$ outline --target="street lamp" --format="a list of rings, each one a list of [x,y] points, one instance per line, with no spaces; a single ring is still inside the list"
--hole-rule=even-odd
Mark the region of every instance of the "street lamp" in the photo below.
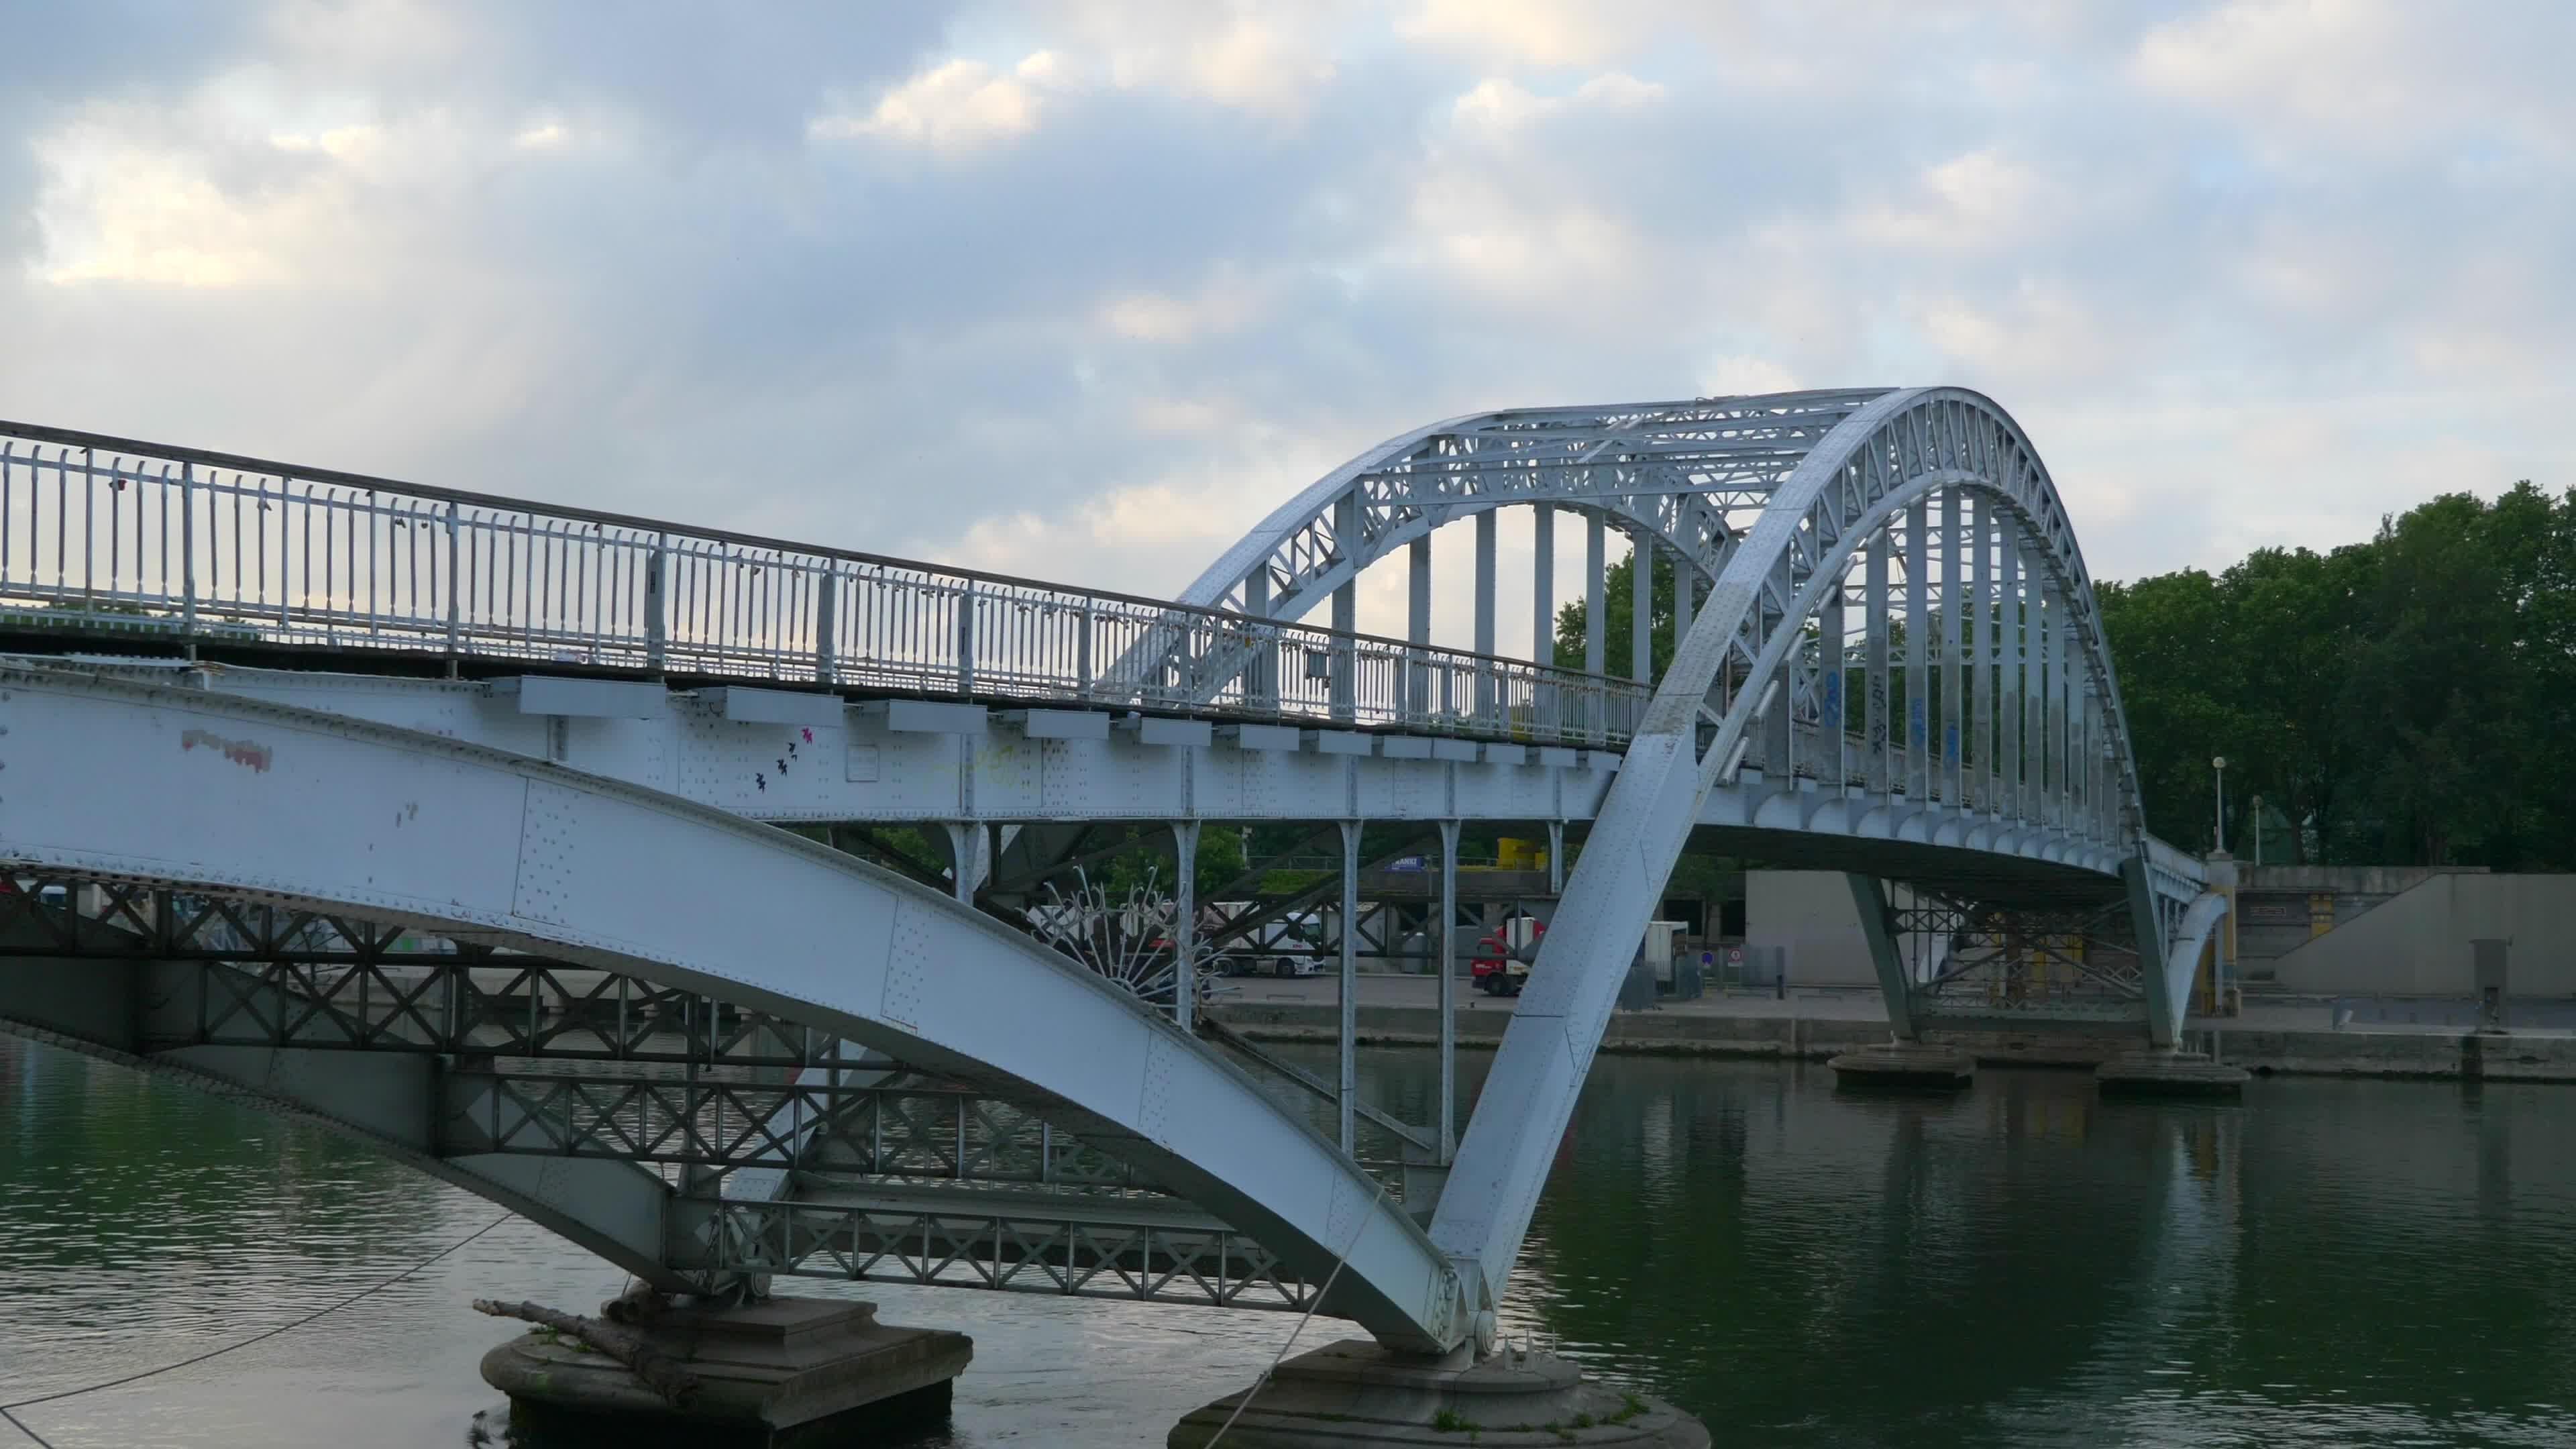
[[[2224,796],[2223,773],[2227,763],[2222,755],[2212,760],[2216,797],[2215,833],[2217,853],[2224,854],[2226,849],[2224,834]]]
[[[2251,797],[2251,806],[2253,813],[2254,845],[2253,864],[2262,865],[2262,840],[2263,808],[2262,797],[2258,794]]]

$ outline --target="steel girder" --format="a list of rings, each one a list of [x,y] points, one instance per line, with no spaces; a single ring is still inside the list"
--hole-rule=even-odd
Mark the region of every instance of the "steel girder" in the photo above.
[[[1839,619],[1846,573],[1867,548],[1873,689],[1887,677],[1885,572],[1890,524],[1906,520],[1914,599],[1922,599],[1928,500],[1966,494],[1992,523],[1984,543],[2032,566],[2050,594],[2059,686],[2071,704],[2071,671],[2079,668],[2109,732],[2100,744],[2117,785],[2093,791],[2095,831],[2132,850],[2144,849],[2117,692],[2075,539],[2045,468],[2017,425],[1988,399],[1961,389],[1881,393],[1850,412],[1779,481],[1756,524],[1731,551],[1715,588],[1676,653],[1596,817],[1592,848],[1580,856],[1465,1135],[1431,1228],[1434,1238],[1483,1292],[1482,1311],[1497,1303],[1641,932],[1713,786],[1736,773],[1757,720],[1777,737],[1790,736],[1792,682],[1810,626],[1830,602]],[[2055,793],[2034,769],[2028,788],[1977,801],[1979,821],[1953,800],[1960,843],[2046,827]],[[1923,805],[1930,763],[1915,733],[1923,774],[1895,779],[1882,753],[1857,803],[1873,811],[1903,797]],[[2042,679],[2035,651],[2023,668],[2024,693]],[[2026,595],[2035,645],[2042,592]],[[1917,610],[1907,636],[1923,641],[1927,619]],[[1884,739],[1884,713],[1872,709],[1872,734]],[[1911,695],[1921,720],[1921,666]],[[1839,644],[1828,656],[1842,675]]]
[[[1102,980],[954,901],[799,838],[671,797],[436,737],[185,689],[154,688],[60,669],[0,669],[0,716],[11,757],[46,763],[15,774],[0,821],[0,863],[184,888],[194,886],[543,954],[722,999],[869,1047],[1025,1107],[1138,1167],[1312,1282],[1343,1262],[1327,1309],[1402,1347],[1445,1351],[1470,1331],[1455,1270],[1374,1179],[1228,1063]],[[796,1204],[728,1205],[774,1224]],[[658,1270],[629,1247],[618,1261]]]
[[[998,721],[981,733],[905,732],[860,709],[834,710],[830,721],[789,728],[729,720],[704,695],[669,691],[651,718],[555,717],[524,712],[521,701],[481,683],[240,668],[164,661],[84,664],[98,672],[133,681],[184,681],[194,688],[435,733],[666,791],[749,818],[791,823],[1023,824],[999,857],[1008,870],[1079,822],[1413,820],[1429,831],[1439,819],[1521,824],[1588,821],[1604,799],[1619,756],[1606,750],[1484,745],[1472,759],[1421,754],[1400,737],[1314,734],[1279,748],[1218,734],[1204,747],[1147,741],[1139,731],[1103,728],[1101,739],[1033,739]],[[1999,830],[1988,814],[1888,795],[1871,811],[1848,810],[1818,785],[1813,723],[1800,721],[1795,771],[1757,770],[1762,754],[1709,792],[1698,824],[1727,836],[1709,848],[1795,864],[1935,880],[1962,869],[1989,881],[1968,893],[1994,894],[2015,879],[2045,893],[2110,879],[2121,867],[2116,847],[2054,826]],[[2160,875],[2182,882],[2197,863],[2162,849]],[[1220,887],[1202,887],[1203,899],[1225,899]]]

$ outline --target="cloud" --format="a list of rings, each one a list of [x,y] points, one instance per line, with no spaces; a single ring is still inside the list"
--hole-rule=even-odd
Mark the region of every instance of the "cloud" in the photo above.
[[[1126,293],[1109,299],[1100,307],[1100,323],[1120,338],[1147,343],[1177,344],[1236,332],[1254,322],[1267,307],[1269,287],[1230,272],[1212,278],[1192,296],[1183,297],[1151,292]]]
[[[2576,455],[2554,422],[2576,402],[2575,118],[2551,71],[2576,11],[2544,0],[2498,0],[2473,27],[2403,3],[1748,6],[1657,1],[1250,5],[1218,0],[962,0],[954,5],[708,7],[639,0],[610,28],[582,6],[302,0],[130,10],[99,0],[42,27],[1,89],[1,386],[21,416],[1126,588],[1174,588],[1302,483],[1424,421],[1488,407],[1854,384],[1958,382],[1987,388],[2031,428],[2065,489],[2099,575],[2218,563],[2259,542],[2332,543],[2435,488],[2576,483]],[[1401,609],[1400,570],[1363,588],[1368,610]]]
[[[1674,7],[1638,0],[1421,0],[1395,27],[1407,39],[1435,47],[1454,49],[1482,58],[1544,68],[1587,68],[1623,57],[1642,45]]]
[[[1121,90],[1158,92],[1289,119],[1301,117],[1315,94],[1332,82],[1340,69],[1332,50],[1354,8],[1344,0],[1305,0],[1294,6],[1256,5],[1240,0],[1071,0],[1042,12],[1063,29],[1069,45],[1095,59],[1111,85]]]
[[[1008,72],[999,72],[980,61],[964,58],[949,59],[886,91],[865,114],[833,113],[817,117],[808,128],[811,135],[824,141],[872,138],[927,145],[951,154],[1024,135],[1037,125],[1042,93],[1059,72],[1058,57],[1041,50],[1022,59]]]

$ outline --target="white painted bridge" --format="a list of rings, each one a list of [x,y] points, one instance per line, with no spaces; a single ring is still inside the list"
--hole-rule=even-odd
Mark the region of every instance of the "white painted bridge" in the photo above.
[[[1976,393],[1864,390],[1494,413],[1439,423],[1378,446],[1286,503],[1175,601],[1139,598],[62,430],[0,423],[0,1025],[316,1119],[529,1215],[666,1289],[722,1293],[799,1273],[1232,1304],[1320,1305],[1400,1348],[1437,1352],[1484,1336],[1644,925],[1687,847],[1849,873],[1901,1035],[2037,953],[2065,958],[2084,1005],[2171,1046],[2200,952],[2224,906],[2199,864],[2145,834],[2112,665],[2070,521],[2019,426]],[[1339,1079],[1326,1082],[1210,1034],[1186,988],[1159,1010],[1032,937],[1013,905],[1085,857],[1100,826],[1170,827],[1186,978],[1198,830],[1248,821],[1309,821],[1341,838],[1343,920],[1354,918],[1362,823],[1408,821],[1440,841],[1446,923],[1459,829],[1494,821],[1583,839],[1530,983],[1462,1133],[1446,1026],[1436,1120],[1408,1123],[1361,1099],[1350,1046],[1355,945],[1346,931]],[[1616,676],[1594,626],[1585,669],[1553,666],[1553,527],[1566,514],[1586,530],[1586,617],[1602,621],[1608,533],[1637,549],[1640,618],[1655,571],[1675,576],[1671,664],[1653,678],[1643,632]],[[1496,513],[1536,511],[1535,662],[1495,653]],[[1457,521],[1475,532],[1470,647],[1433,642],[1430,532]],[[930,829],[950,866],[909,876],[806,837],[899,823]],[[1406,638],[1355,633],[1356,578],[1401,556],[1410,576]],[[1989,990],[1975,1010],[2027,1009]]]

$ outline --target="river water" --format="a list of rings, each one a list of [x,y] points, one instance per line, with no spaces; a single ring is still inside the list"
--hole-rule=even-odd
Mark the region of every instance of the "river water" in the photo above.
[[[1703,1414],[1724,1444],[1796,1446],[2576,1446],[2576,1098],[2569,1088],[2263,1079],[2232,1107],[2101,1103],[2084,1075],[1994,1071],[1957,1099],[1838,1095],[1823,1068],[1605,1057],[1596,1066],[1517,1275],[1507,1329]],[[495,1209],[331,1138],[108,1065],[0,1037],[0,1404],[107,1379],[199,1353],[359,1291],[494,1221]],[[473,1296],[525,1297],[584,1312],[621,1288],[620,1274],[515,1219],[420,1272],[308,1327],[148,1382],[18,1411],[56,1446],[457,1446],[503,1417],[475,1362],[514,1328],[467,1311]],[[1293,1326],[1288,1316],[870,1285],[883,1320],[959,1327],[978,1344],[949,1429],[918,1446],[1146,1446],[1188,1408],[1249,1381]],[[1419,1120],[1433,1080],[1426,1055],[1385,1052],[1366,1062],[1371,1097]]]

